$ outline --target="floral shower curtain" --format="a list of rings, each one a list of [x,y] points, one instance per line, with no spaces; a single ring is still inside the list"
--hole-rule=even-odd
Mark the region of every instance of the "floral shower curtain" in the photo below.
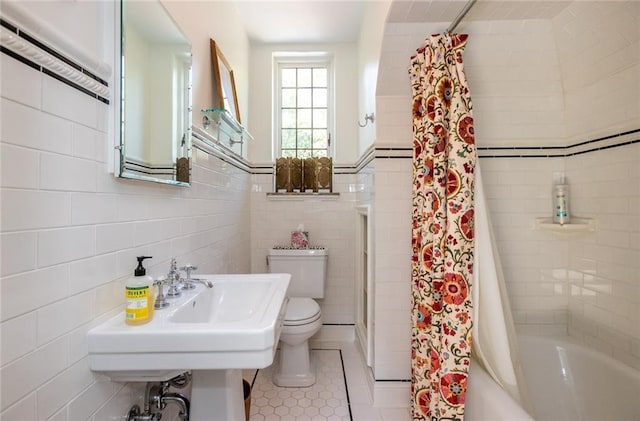
[[[409,71],[413,94],[413,148],[412,307],[412,410],[414,419],[447,420],[463,420],[464,407],[471,348],[472,317],[473,311],[470,292],[473,273],[474,251],[474,171],[476,160],[471,99],[464,72],[462,56],[468,35],[438,34],[430,37],[411,60]]]

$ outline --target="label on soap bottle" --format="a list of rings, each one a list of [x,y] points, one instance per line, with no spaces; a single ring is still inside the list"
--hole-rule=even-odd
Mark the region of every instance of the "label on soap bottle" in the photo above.
[[[126,287],[126,298],[127,302],[126,311],[126,321],[142,321],[149,318],[149,286],[141,286],[139,287]]]

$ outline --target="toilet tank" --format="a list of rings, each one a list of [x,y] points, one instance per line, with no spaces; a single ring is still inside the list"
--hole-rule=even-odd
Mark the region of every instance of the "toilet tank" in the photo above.
[[[328,250],[323,248],[311,249],[285,249],[271,248],[267,257],[268,269],[270,273],[287,273],[291,274],[291,278],[288,290],[288,296],[293,297],[323,298],[325,289],[328,253]]]

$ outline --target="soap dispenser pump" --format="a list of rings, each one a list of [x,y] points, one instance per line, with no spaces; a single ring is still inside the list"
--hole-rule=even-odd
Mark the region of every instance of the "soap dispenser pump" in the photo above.
[[[151,256],[137,256],[138,265],[134,272],[134,276],[128,279],[125,289],[125,293],[127,302],[125,313],[125,322],[130,325],[140,325],[148,322],[153,318],[154,304],[154,292],[153,279],[146,275],[146,270],[143,265],[143,260],[151,258]]]

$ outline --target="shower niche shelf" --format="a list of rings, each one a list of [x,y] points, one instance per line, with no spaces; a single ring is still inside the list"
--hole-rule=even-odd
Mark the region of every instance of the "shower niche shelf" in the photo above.
[[[592,232],[596,230],[596,223],[595,219],[589,218],[583,218],[571,217],[570,223],[564,224],[554,223],[552,218],[535,218],[534,229],[538,230],[549,231],[560,233]]]

